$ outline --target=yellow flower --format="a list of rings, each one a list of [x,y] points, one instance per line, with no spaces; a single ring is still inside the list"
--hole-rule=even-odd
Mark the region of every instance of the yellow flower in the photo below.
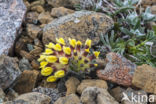
[[[50,76],[47,78],[47,82],[54,82],[58,79],[54,76]]]
[[[60,63],[65,65],[68,64],[68,58],[66,57],[60,57],[59,60]]]
[[[94,64],[95,67],[99,66],[97,65],[99,64]]]
[[[89,53],[90,52],[89,48],[84,50],[86,51],[85,52]]]
[[[53,51],[50,49],[46,49],[44,53],[42,54],[48,55],[53,54]]]
[[[77,43],[77,46],[81,46],[82,44],[82,42],[81,41],[77,41],[76,45]]]
[[[55,72],[54,76],[57,78],[61,78],[65,76],[65,74],[64,70],[60,70],[56,72]]]
[[[85,43],[85,45],[89,47],[90,49],[91,47],[91,40],[89,39],[87,39]]]
[[[57,57],[55,56],[47,56],[46,59],[47,62],[51,63],[55,63],[57,61]]]
[[[50,42],[48,45],[45,45],[47,48],[54,49],[55,44],[54,46],[54,44]]]
[[[70,39],[69,37],[69,43],[74,49],[76,45],[76,43],[77,43],[75,39]]]
[[[58,38],[60,39],[56,38],[56,42],[58,42],[60,44],[65,45],[65,42],[63,38]]]
[[[39,62],[45,60],[46,56],[44,55],[40,55],[40,58],[38,60]]]
[[[100,53],[101,52],[95,51],[94,54],[97,59],[98,57]]]
[[[43,68],[41,71],[41,75],[45,76],[49,76],[53,71],[54,70],[50,67],[45,67],[47,68]]]
[[[40,63],[40,68],[44,68],[48,63],[49,62],[43,61]]]
[[[60,44],[56,44],[54,48],[56,51],[61,51],[62,49],[61,45]]]
[[[69,55],[71,54],[71,50],[70,47],[63,47],[64,54],[65,52],[68,56]]]

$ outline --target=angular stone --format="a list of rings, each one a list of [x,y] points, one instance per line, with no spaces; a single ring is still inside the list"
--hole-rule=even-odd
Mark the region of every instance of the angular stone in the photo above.
[[[43,51],[43,48],[42,48],[35,46],[34,47],[34,48],[31,52],[30,50],[30,54],[34,56],[35,57],[39,56]]]
[[[67,41],[69,37],[74,38],[78,40],[80,40],[84,43],[88,37],[89,38],[92,39],[92,44],[95,45],[100,39],[99,34],[103,33],[104,35],[113,25],[113,20],[109,17],[106,15],[102,13],[99,13],[91,11],[78,11],[72,14],[67,15],[54,20],[50,23],[44,27],[43,32],[43,39],[42,39],[44,44],[48,44],[51,40],[53,42],[57,41],[54,39],[57,37],[64,37]]]
[[[20,53],[21,56],[31,61],[34,59],[34,56],[27,52],[23,50],[21,50]]]
[[[12,83],[13,85],[13,83],[21,73],[21,72],[18,66],[18,60],[19,59],[10,57],[3,55],[1,55],[0,58],[0,88],[5,89],[9,87],[9,85],[10,87]]]
[[[11,88],[9,89],[8,90],[6,97],[7,97],[7,101],[11,101],[18,97],[19,96],[17,92],[16,92]]]
[[[26,10],[26,8],[23,2],[23,0],[1,0],[0,5],[0,31],[1,29],[0,36],[0,47],[1,47],[0,51],[0,55],[3,54],[8,54],[10,50],[10,53],[12,53],[11,50],[12,52],[14,42],[17,36],[18,31],[19,32],[22,22],[23,21]]]
[[[43,12],[38,16],[38,20],[43,24],[46,24],[52,21],[53,19],[50,15],[50,13],[48,12]]]
[[[70,77],[66,82],[65,84],[67,89],[66,94],[66,96],[71,94],[75,94],[76,92],[77,87],[80,83],[80,82],[77,78],[73,77]]]
[[[49,96],[36,92],[33,92],[29,93],[23,94],[16,98],[15,101],[15,102],[20,101],[27,102],[29,103],[18,103],[21,104],[50,104],[51,98]],[[10,103],[13,104],[15,103]]]
[[[103,80],[100,80],[96,79],[98,80],[92,79],[93,80],[89,79],[85,79],[87,80],[83,80],[78,87],[77,90],[78,93],[81,94],[85,88],[90,87],[96,87],[106,89],[108,89],[107,82]]]
[[[54,7],[63,7],[61,6],[65,7],[74,8],[74,6],[80,4],[80,0],[47,0],[48,4]]]
[[[120,104],[116,101],[115,100],[111,95],[110,95],[106,89],[99,88],[95,87],[89,87],[85,89],[82,93],[81,98],[81,102],[84,104]]]
[[[106,65],[105,69],[103,70],[98,70],[97,73],[98,77],[102,79],[111,81],[120,85],[127,86],[133,85],[132,84],[132,79],[134,72],[136,68],[136,65],[134,64],[130,61],[120,55],[116,53],[110,52],[112,53],[108,53],[106,57],[107,64]]]
[[[39,13],[44,12],[44,8],[40,5],[36,5],[32,7],[31,8],[32,11],[37,11]]]
[[[14,87],[15,91],[19,93],[19,94],[28,93],[26,92],[31,92],[34,87],[35,87],[39,73],[38,71],[34,70],[25,70],[21,75],[19,79]]]
[[[38,20],[38,18],[39,14],[37,12],[31,11],[33,12],[28,12],[26,15],[26,22],[29,23],[37,24]]]
[[[52,8],[51,12],[51,16],[59,18],[58,17],[64,16],[69,14],[74,13],[74,10],[68,9],[63,7],[59,7],[57,8]]]
[[[32,68],[31,64],[29,63],[28,59],[24,58],[20,60],[19,63],[19,67],[22,72],[25,70],[31,70]]]
[[[134,74],[132,82],[134,86],[135,86],[142,89],[147,92],[156,94],[156,68],[154,68],[148,65],[145,64],[141,66],[138,66]]]
[[[0,88],[0,104],[2,104],[5,99],[5,94],[3,90],[3,89]]]
[[[27,24],[27,32],[29,36],[33,39],[37,38],[38,34],[41,32],[41,28],[35,25],[31,24]]]
[[[38,61],[37,60],[33,60],[31,63],[33,69],[37,69],[35,70],[39,69],[40,65]]]
[[[72,95],[67,95],[69,96],[59,98],[54,104],[80,104],[80,100],[78,96],[74,94],[70,94]]]
[[[34,89],[33,88],[33,92],[38,92],[46,95],[50,97],[51,97],[51,104],[55,104],[53,103],[58,99],[64,95],[62,93],[58,93],[60,92],[56,89],[52,88],[50,88],[39,87]]]

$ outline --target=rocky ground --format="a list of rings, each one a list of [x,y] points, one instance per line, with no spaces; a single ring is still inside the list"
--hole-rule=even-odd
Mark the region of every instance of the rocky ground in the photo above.
[[[113,27],[114,23],[113,19],[103,13],[92,11],[86,10],[76,11],[75,5],[79,4],[83,1],[79,0],[11,0],[0,0],[0,61],[0,104],[156,104],[156,88],[156,69],[148,65],[144,65],[138,66],[129,60],[122,56],[116,53],[112,52],[108,53],[105,60],[97,60],[100,70],[96,72],[91,73],[91,75],[84,79],[73,73],[70,73],[60,80],[54,83],[49,83],[41,76],[40,71],[40,66],[37,60],[40,54],[44,51],[44,47],[47,43],[52,42],[56,42],[55,39],[57,37],[62,37],[67,40],[69,37],[74,38],[83,42],[89,37],[92,41],[94,47],[100,39],[99,34],[101,33],[105,33]],[[131,98],[132,94],[137,96],[142,95],[148,96],[153,95],[155,99],[152,103],[148,102],[144,98],[143,102],[138,102],[140,98],[136,97],[133,103]],[[142,0],[143,6],[151,6],[152,12],[156,14],[156,0]],[[130,100],[123,99],[125,93]]]

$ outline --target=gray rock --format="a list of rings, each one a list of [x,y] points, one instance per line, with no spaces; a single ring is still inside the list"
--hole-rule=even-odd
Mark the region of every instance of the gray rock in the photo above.
[[[72,13],[54,20],[44,27],[43,32],[43,42],[44,44],[48,44],[50,41],[55,42],[56,42],[55,38],[57,37],[61,37],[66,39],[67,41],[69,37],[78,40],[82,41],[83,44],[85,42],[87,38],[90,38],[92,40],[92,44],[94,45],[100,40],[100,36],[98,36],[102,33],[105,34],[113,25],[114,23],[112,19],[108,16],[102,13],[99,13],[91,11],[79,11]]]
[[[1,56],[0,57],[0,87],[3,89],[5,89],[9,87],[16,79],[21,73],[20,68],[19,70],[18,63],[17,64],[18,60],[17,58],[13,58],[3,55]]]
[[[37,92],[33,92],[29,93],[23,94],[16,98],[14,101],[6,102],[3,104],[50,104],[50,100],[52,99],[48,96]]]
[[[3,54],[8,54],[10,50],[10,53],[12,49],[11,49],[17,36],[17,34],[21,26],[22,22],[23,21],[26,10],[26,8],[23,2],[23,0],[0,0],[0,31],[1,29],[0,36],[0,47],[1,47],[0,51],[0,55]]]
[[[33,88],[33,92],[38,92],[46,95],[50,97],[51,97],[51,104],[55,104],[53,103],[59,98],[63,96],[63,94],[62,93],[58,93],[60,92],[56,89],[52,88],[47,88],[39,87],[34,89]]]
[[[5,98],[5,92],[4,94],[3,89],[0,88],[0,104],[2,104]]]
[[[83,91],[81,96],[81,100],[83,104],[120,104],[116,101],[115,100],[111,95],[110,95],[106,89],[99,88],[95,87],[89,87],[87,88]]]
[[[32,67],[28,60],[29,59],[24,58],[20,60],[19,63],[19,67],[21,71],[28,70],[32,69]]]

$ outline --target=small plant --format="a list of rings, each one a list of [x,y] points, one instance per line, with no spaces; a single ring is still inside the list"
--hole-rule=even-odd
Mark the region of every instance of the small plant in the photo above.
[[[45,52],[43,52],[38,60],[40,62],[41,74],[42,75],[48,77],[47,80],[47,82],[55,82],[56,80],[65,76],[67,72],[71,70],[76,72],[79,73],[88,73],[96,67],[97,67],[97,65],[95,59],[99,57],[100,52],[96,51],[92,53],[90,52],[91,44],[91,40],[89,39],[86,40],[84,48],[83,46],[81,42],[82,41],[77,41],[74,39],[70,39],[69,37],[69,46],[66,46],[65,40],[62,38],[56,38],[56,44],[52,43],[50,43],[47,45],[46,46]]]

